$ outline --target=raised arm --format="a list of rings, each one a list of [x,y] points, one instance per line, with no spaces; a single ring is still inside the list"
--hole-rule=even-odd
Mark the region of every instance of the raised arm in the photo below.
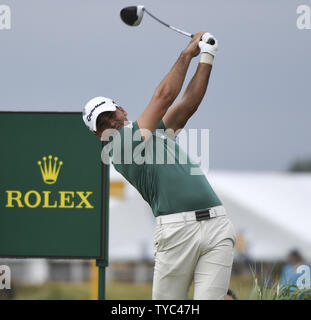
[[[166,128],[170,128],[176,131],[179,129],[183,128],[191,116],[195,113],[199,106],[205,94],[208,84],[210,75],[212,68],[212,56],[206,56],[207,60],[201,58],[196,71],[193,77],[187,87],[184,94],[181,99],[173,106],[168,111],[163,118],[164,123]],[[210,55],[206,51],[201,54]]]
[[[137,121],[140,129],[148,129],[151,133],[155,130],[159,122],[163,117],[178,95],[182,87],[191,59],[199,53],[198,48],[198,43],[200,38],[202,34],[196,34],[189,44],[187,48],[181,53],[177,61],[169,72],[156,89],[154,94],[149,104],[140,116]]]
[[[191,80],[185,92],[180,101],[179,101],[164,115],[163,120],[166,128],[170,128],[175,131],[184,127],[187,122],[191,116],[195,113],[199,106],[205,94],[207,87],[212,67],[213,66],[205,63],[199,63],[195,74]]]

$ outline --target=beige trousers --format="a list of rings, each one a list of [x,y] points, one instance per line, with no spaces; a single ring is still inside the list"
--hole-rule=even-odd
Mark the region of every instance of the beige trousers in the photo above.
[[[154,234],[154,249],[155,261],[153,282],[152,297],[153,300],[183,300],[187,299],[188,290],[192,282],[194,282],[194,300],[220,300],[225,298],[228,288],[230,279],[233,260],[233,249],[236,239],[236,232],[231,222],[227,216],[220,216],[209,220],[180,222],[157,225]]]

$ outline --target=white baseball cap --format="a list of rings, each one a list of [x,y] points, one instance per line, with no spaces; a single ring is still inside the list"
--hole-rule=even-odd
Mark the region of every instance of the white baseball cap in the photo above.
[[[102,113],[104,112],[111,111],[116,111],[118,105],[111,99],[110,98],[102,97],[96,97],[92,99],[85,105],[83,112],[83,120],[87,127],[92,131],[97,131],[96,124],[97,117]]]

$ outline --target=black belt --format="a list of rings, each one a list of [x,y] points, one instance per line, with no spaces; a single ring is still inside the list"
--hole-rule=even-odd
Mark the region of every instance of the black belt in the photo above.
[[[195,213],[196,219],[197,221],[208,220],[214,217],[214,216],[212,217],[210,213],[211,209],[209,208],[210,209],[206,209],[196,210]]]

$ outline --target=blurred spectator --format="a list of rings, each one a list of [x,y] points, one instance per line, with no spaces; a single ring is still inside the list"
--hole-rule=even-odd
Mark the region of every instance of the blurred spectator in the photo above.
[[[245,231],[241,230],[237,233],[237,234],[235,246],[235,273],[240,274],[247,274],[249,273],[250,263],[251,265],[250,258],[248,253],[249,245],[249,238]]]
[[[297,279],[303,274],[301,273],[297,273],[297,269],[300,265],[304,264],[303,259],[299,251],[297,250],[294,250],[290,251],[287,258],[288,262],[284,267],[282,271],[281,277],[281,281],[280,281],[282,286],[295,285],[297,285]],[[294,290],[295,288],[294,287],[290,290]]]

